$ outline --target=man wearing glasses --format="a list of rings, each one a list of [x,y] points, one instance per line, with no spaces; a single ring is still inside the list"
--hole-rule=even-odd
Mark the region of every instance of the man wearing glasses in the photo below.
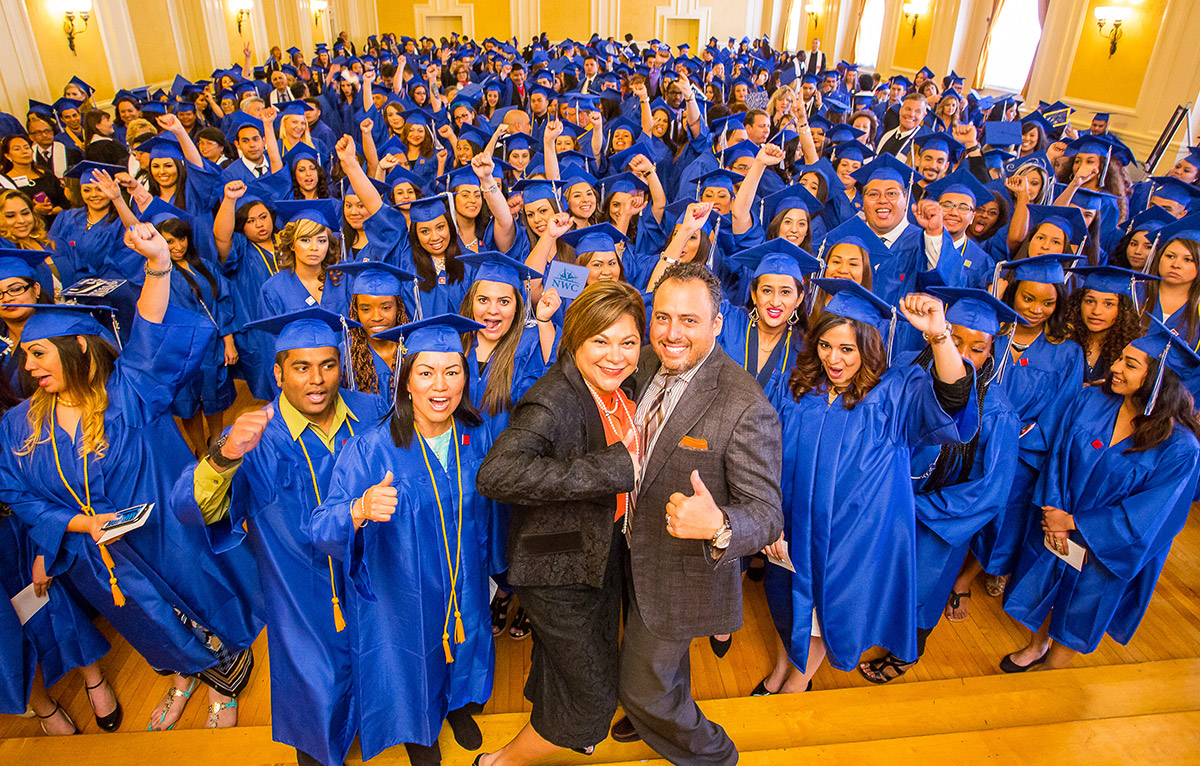
[[[56,133],[53,125],[43,116],[36,113],[30,113],[26,122],[26,131],[33,144],[34,162],[35,166],[47,172],[53,172],[55,176],[61,179],[68,168],[83,160],[82,152],[77,147],[68,147],[54,139]]]

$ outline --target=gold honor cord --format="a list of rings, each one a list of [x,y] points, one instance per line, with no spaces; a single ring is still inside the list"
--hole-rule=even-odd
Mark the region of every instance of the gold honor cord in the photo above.
[[[757,377],[758,370],[750,372],[749,365],[749,347],[750,333],[757,323],[751,322],[748,326],[746,334],[743,368]],[[785,347],[782,363],[782,370],[786,375],[788,358],[790,351],[790,339],[792,335],[792,329],[789,328],[784,339]]]
[[[269,251],[255,243],[251,243],[258,251],[262,260],[270,275],[274,275],[278,273],[278,266],[276,256],[274,251]],[[268,263],[266,252],[271,252],[271,259]]]
[[[334,567],[331,556],[327,557],[329,569],[334,617],[336,632],[341,632],[345,629],[346,624],[336,589]],[[302,448],[310,473],[318,506],[322,502],[317,480],[311,458],[302,438],[303,431],[297,440]],[[353,428],[348,417],[346,423],[352,437],[354,436]]]
[[[457,583],[461,562],[462,538],[463,502],[461,460],[455,420],[452,415],[451,421],[452,433],[455,449],[458,489],[458,512],[457,551],[453,560],[450,551],[443,506],[429,459],[424,438],[415,427],[426,467],[432,482],[439,514],[451,586],[451,593],[445,616],[442,641],[447,664],[454,661],[449,639],[449,625],[451,612],[453,612],[455,623],[454,644],[462,644],[465,640],[465,633],[457,596]]]
[[[83,457],[83,472],[85,500],[82,500],[69,484],[62,469],[55,436],[56,424],[55,416],[57,405],[58,395],[55,393],[55,402],[51,409],[50,430],[51,441],[57,472],[63,484],[79,506],[82,512],[89,517],[95,517],[95,512],[91,504],[87,453]],[[126,604],[126,600],[118,585],[117,578],[115,574],[115,565],[105,543],[98,543],[101,558],[109,573],[109,581],[115,606],[122,607]]]

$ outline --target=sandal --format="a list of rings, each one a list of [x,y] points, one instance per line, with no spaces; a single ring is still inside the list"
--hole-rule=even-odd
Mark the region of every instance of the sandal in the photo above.
[[[528,637],[531,631],[531,622],[523,606],[518,606],[516,613],[509,631],[510,637],[516,640],[520,640]]]
[[[227,709],[237,709],[237,701],[235,697],[228,702],[216,702],[210,703],[208,710],[208,716],[205,726],[206,729],[224,728],[234,728],[237,724],[237,720],[228,726],[220,726],[218,717],[220,713]]]
[[[182,690],[173,686],[169,689],[165,698],[165,705],[157,725],[161,727],[167,717],[172,709],[176,699],[182,698],[184,701],[181,707],[179,717],[164,729],[157,729],[168,731],[172,729],[182,715],[182,709],[190,698],[197,684],[197,680],[193,677],[187,690]],[[156,730],[153,718],[147,730],[152,731]]]
[[[989,596],[996,598],[1001,597],[1004,593],[1008,578],[1007,576],[1003,576],[989,575],[986,580],[986,591]]]
[[[952,592],[949,597],[947,607],[948,610],[946,614],[948,621],[954,623],[958,623],[965,622],[968,616],[967,608],[962,602],[966,599],[970,599],[972,594],[970,590],[964,593]],[[953,614],[962,608],[962,616],[956,618]]]
[[[46,728],[45,721],[54,717],[57,713],[61,712],[63,717],[71,727],[70,735],[78,734],[78,730],[73,721],[63,707],[55,700],[55,708],[51,713],[45,716],[38,715],[35,711],[35,716],[40,719],[39,724],[43,732],[47,736],[70,736],[68,735],[52,735]]]
[[[115,695],[115,693],[109,685],[110,694],[112,694],[115,705],[114,710],[105,716],[100,716],[96,711],[95,704],[91,696],[91,691],[107,684],[107,680],[103,678],[100,682],[93,686],[86,686],[87,696],[94,713],[97,726],[103,731],[111,733],[116,731],[119,727],[122,721],[123,715],[123,711],[121,706]]]
[[[503,594],[499,590],[491,603],[491,614],[492,632],[493,636],[497,636],[502,633],[507,625],[509,611],[511,606],[513,595],[512,593]]]
[[[905,674],[915,662],[907,663],[899,660],[895,655],[889,653],[882,657],[859,664],[857,668],[862,676],[871,683],[879,685],[887,683]],[[889,669],[895,671],[895,675],[886,675]]]

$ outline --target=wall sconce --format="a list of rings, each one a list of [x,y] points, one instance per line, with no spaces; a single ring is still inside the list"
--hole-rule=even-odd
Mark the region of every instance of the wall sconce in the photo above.
[[[1127,7],[1113,6],[1097,6],[1094,11],[1094,15],[1097,21],[1098,29],[1101,36],[1109,41],[1109,57],[1111,58],[1115,53],[1119,39],[1123,37],[1122,25],[1129,17],[1132,9]],[[1105,28],[1108,23],[1112,25],[1110,31],[1106,33]]]
[[[927,12],[928,6],[927,0],[910,0],[903,4],[903,11],[905,22],[909,21],[911,15],[912,29],[912,37],[915,37],[917,25],[920,15]]]
[[[243,24],[249,20],[253,9],[253,0],[232,0],[232,7],[237,10],[236,22],[239,35],[242,33]]]
[[[87,30],[91,9],[91,0],[69,0],[63,4],[64,14],[63,30],[67,38],[68,46],[72,53],[76,55],[75,37]],[[77,18],[82,21],[82,28],[76,30],[75,23]]]
[[[327,0],[310,0],[310,8],[313,12],[313,21],[314,25],[319,24],[322,13],[328,8]]]
[[[819,17],[819,12],[810,10],[807,13],[808,18],[812,23],[814,29],[818,26],[820,18]]]

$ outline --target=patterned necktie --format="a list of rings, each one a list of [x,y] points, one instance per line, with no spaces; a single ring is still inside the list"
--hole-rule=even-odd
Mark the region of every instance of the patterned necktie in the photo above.
[[[663,386],[653,400],[644,424],[643,439],[644,451],[648,451],[653,439],[665,418],[665,407],[668,393],[678,379],[677,375],[669,374],[664,377]]]

